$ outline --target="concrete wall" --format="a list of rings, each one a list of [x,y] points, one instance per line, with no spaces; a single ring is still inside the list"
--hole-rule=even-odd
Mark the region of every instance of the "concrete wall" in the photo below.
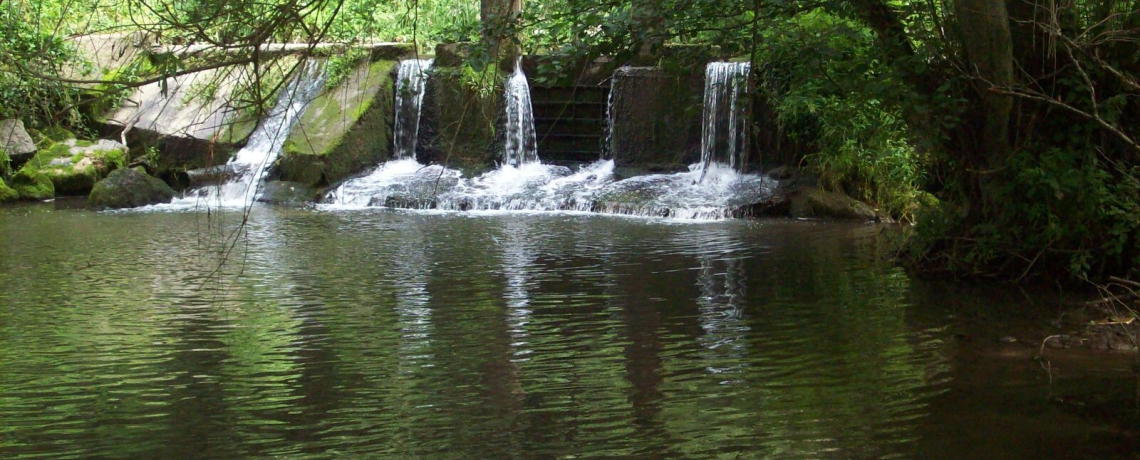
[[[611,149],[613,158],[619,166],[632,166],[658,170],[678,170],[700,159],[701,116],[703,103],[704,65],[678,71],[673,71],[652,67],[624,67],[615,71],[613,82],[613,127]]]

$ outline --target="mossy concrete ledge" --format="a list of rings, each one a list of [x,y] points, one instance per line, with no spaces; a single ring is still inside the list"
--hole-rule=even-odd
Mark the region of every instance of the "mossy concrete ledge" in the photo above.
[[[310,104],[286,139],[275,173],[281,180],[318,187],[336,183],[377,165],[393,156],[391,136],[394,121],[395,69],[397,62],[392,60],[380,60],[372,62],[362,62],[352,74],[335,87],[327,89]]]
[[[505,140],[502,135],[505,118],[504,86],[508,75],[493,68],[477,70],[463,64],[455,66],[443,66],[438,59],[428,82],[422,112],[419,142],[423,151],[418,155],[421,162],[440,164],[463,171],[468,175],[475,175],[493,166],[500,159]]]
[[[700,64],[682,69],[666,69],[651,67],[627,67],[615,71],[612,86],[613,117],[612,148],[615,162],[620,166],[647,167],[654,170],[682,170],[685,165],[700,161],[701,109],[703,105],[704,65]]]

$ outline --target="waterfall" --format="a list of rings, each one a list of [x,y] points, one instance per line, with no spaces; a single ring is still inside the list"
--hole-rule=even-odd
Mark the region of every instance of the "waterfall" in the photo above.
[[[333,210],[348,210],[373,207],[461,212],[500,212],[523,211],[588,212],[692,220],[718,220],[746,214],[752,206],[771,196],[777,183],[762,176],[742,174],[746,144],[744,106],[740,101],[747,88],[748,64],[710,64],[706,97],[704,138],[701,163],[691,165],[689,171],[672,174],[656,174],[622,178],[616,172],[612,156],[577,168],[540,163],[538,156],[530,89],[525,75],[518,63],[506,86],[506,146],[499,168],[474,177],[465,177],[462,172],[439,165],[424,166],[415,161],[413,147],[410,154],[384,164],[367,176],[352,179],[326,195],[323,208]],[[612,144],[614,108],[615,96],[611,90],[607,111],[609,120],[607,145]],[[523,300],[516,311],[523,312],[526,304]]]
[[[508,81],[506,87],[506,113],[507,117],[506,134],[506,147],[502,161],[502,165],[516,167],[529,163],[538,163],[537,140],[529,83],[521,65],[521,58],[519,58],[514,72]]]
[[[613,83],[614,78],[611,77],[610,91],[607,96],[605,137],[603,142],[602,151],[602,159],[614,159],[614,128],[615,126],[613,110],[615,87]]]
[[[742,95],[747,93],[751,64],[746,62],[716,62],[708,64],[706,71],[702,131],[701,164],[701,176],[699,180],[703,180],[712,165],[717,162],[739,171],[744,168],[748,142],[747,137],[747,123],[745,106],[740,100]]]
[[[286,87],[282,88],[275,106],[252,134],[247,143],[230,161],[226,168],[234,172],[232,178],[221,186],[206,187],[189,193],[187,199],[196,201],[203,199],[215,200],[223,206],[248,206],[257,198],[269,167],[275,162],[282,149],[288,135],[294,127],[307,106],[319,93],[324,85],[324,70],[322,62],[309,60]]]
[[[404,60],[399,63],[398,78],[396,85],[394,138],[394,159],[415,159],[420,124],[421,112],[429,70],[433,64],[433,60]]]

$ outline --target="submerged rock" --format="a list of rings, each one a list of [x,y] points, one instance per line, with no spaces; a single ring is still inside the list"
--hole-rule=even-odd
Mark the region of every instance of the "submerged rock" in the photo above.
[[[25,200],[32,200],[36,201],[52,199],[55,195],[55,189],[52,180],[45,174],[37,169],[26,166],[18,171],[11,179],[11,186],[18,194],[20,199]]]
[[[131,208],[169,202],[174,198],[175,193],[165,182],[134,169],[118,169],[95,185],[88,199],[88,206],[98,209],[112,209]]]
[[[0,121],[0,149],[7,153],[14,163],[19,164],[25,161],[37,152],[37,148],[35,142],[26,130],[22,121],[17,119],[6,120]]]
[[[292,205],[297,205],[315,202],[318,196],[317,190],[309,185],[295,182],[275,181],[265,183],[264,187],[257,199],[258,202],[275,204]]]

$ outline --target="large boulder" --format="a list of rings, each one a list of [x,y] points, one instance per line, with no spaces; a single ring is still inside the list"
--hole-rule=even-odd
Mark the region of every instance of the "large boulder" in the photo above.
[[[19,164],[26,160],[36,153],[37,149],[34,141],[26,130],[22,121],[17,119],[6,120],[0,121],[0,150],[4,151],[8,156],[12,159],[13,163]]]
[[[54,186],[56,194],[60,196],[82,196],[90,192],[97,181],[114,170],[125,167],[126,161],[126,149],[121,143],[108,140],[101,140],[93,142],[70,139],[54,144],[38,153],[24,166],[37,169],[49,177]]]
[[[0,204],[13,202],[19,199],[19,194],[15,190],[11,188],[6,184],[2,178],[0,178]]]
[[[38,201],[52,199],[55,195],[55,188],[50,178],[45,174],[37,169],[31,167],[25,166],[18,171],[11,179],[11,186],[17,193],[20,199]]]
[[[97,209],[114,209],[131,208],[169,202],[174,198],[175,193],[165,182],[134,169],[118,169],[96,184],[88,199],[88,206]]]
[[[880,220],[879,214],[869,205],[840,193],[826,191],[815,187],[801,185],[788,192],[789,208],[789,215],[794,218],[825,218],[851,220],[874,221]]]

